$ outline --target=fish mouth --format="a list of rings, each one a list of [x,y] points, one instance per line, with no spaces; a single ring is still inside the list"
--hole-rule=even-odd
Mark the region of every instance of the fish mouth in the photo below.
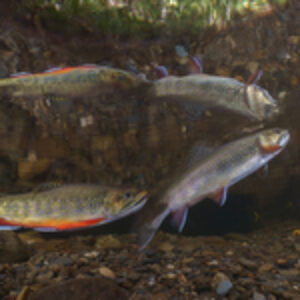
[[[148,199],[149,195],[147,191],[141,191],[143,192],[139,192],[136,196],[139,200],[139,202],[140,202],[144,201]]]
[[[288,130],[283,130],[283,132],[280,137],[278,143],[282,148],[286,146],[288,143],[290,139],[290,134]]]

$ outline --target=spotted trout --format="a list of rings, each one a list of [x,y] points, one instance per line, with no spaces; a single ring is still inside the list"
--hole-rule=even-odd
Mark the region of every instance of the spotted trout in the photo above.
[[[267,162],[280,153],[287,144],[290,137],[288,131],[281,129],[275,128],[264,130],[259,132],[237,140],[222,146],[218,149],[202,157],[197,160],[193,157],[194,162],[192,167],[186,168],[186,171],[180,174],[157,198],[149,199],[139,215],[135,226],[138,236],[138,242],[142,250],[148,244],[166,216],[171,212],[173,221],[181,231],[185,223],[187,212],[189,207],[206,198],[211,198],[221,205],[225,204],[228,188],[267,164]]]
[[[32,228],[38,231],[60,231],[76,229],[105,224],[124,217],[140,209],[145,203],[147,199],[147,193],[143,191],[138,192],[136,189],[124,188],[116,188],[94,185],[84,184],[74,185],[64,185],[60,187],[40,192],[35,192],[13,195],[8,195],[0,197],[0,230],[14,230],[22,227],[27,228]]]
[[[153,82],[148,94],[151,99],[163,99],[167,101],[174,101],[179,103],[193,115],[198,115],[203,108],[216,109],[224,109],[247,117],[252,119],[261,121],[266,119],[270,119],[278,114],[279,110],[276,102],[268,91],[253,83],[258,80],[261,75],[260,70],[250,77],[247,83],[241,82],[233,78],[203,74],[193,74],[181,77],[173,76],[167,76]],[[160,69],[157,72],[164,73]]]
[[[82,66],[59,68],[51,69],[41,73],[32,74],[28,73],[17,73],[10,78],[0,79],[0,96],[5,95],[9,97],[34,97],[53,96],[82,97],[90,94],[95,95],[100,95],[106,92],[114,92],[114,88],[127,89],[135,88],[139,85],[140,81],[138,76],[122,70],[104,66],[94,65],[82,65]]]

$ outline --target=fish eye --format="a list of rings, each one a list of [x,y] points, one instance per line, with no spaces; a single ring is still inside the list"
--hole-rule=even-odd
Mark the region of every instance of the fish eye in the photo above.
[[[282,131],[278,128],[274,129],[274,131],[276,134],[280,134],[281,132]]]
[[[124,197],[128,199],[129,198],[130,198],[132,194],[130,193],[132,192],[126,192],[124,195]]]

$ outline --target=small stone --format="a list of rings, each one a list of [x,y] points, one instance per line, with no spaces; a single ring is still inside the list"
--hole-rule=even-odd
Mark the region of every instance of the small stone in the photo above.
[[[207,265],[211,266],[215,266],[219,265],[219,262],[217,260],[214,260],[207,262]]]
[[[258,270],[259,273],[262,273],[271,271],[274,267],[274,265],[272,264],[267,263],[262,265],[261,265]]]
[[[265,296],[257,292],[254,292],[253,295],[253,300],[265,300],[266,299]]]
[[[28,259],[29,257],[29,252],[27,247],[21,240],[15,232],[11,231],[0,231],[0,263],[11,263],[23,261]]]
[[[84,254],[84,257],[89,258],[97,258],[99,256],[99,252],[97,251],[90,251],[92,252],[88,252]]]
[[[278,258],[280,259],[276,259],[278,260],[276,261],[278,266],[281,267],[285,267],[286,263],[287,265],[287,260],[286,259]]]
[[[116,278],[116,276],[114,272],[110,269],[106,267],[100,267],[99,271],[101,275],[102,275],[107,278],[114,279]]]
[[[225,253],[227,256],[231,256],[234,255],[234,251],[230,250]]]
[[[175,266],[173,264],[169,264],[165,267],[169,270],[174,270],[175,268]]]
[[[245,258],[241,257],[243,258],[241,258],[238,260],[240,264],[249,269],[253,269],[252,270],[257,268],[257,263],[255,261]]]
[[[95,247],[99,249],[119,249],[123,247],[123,246],[119,239],[116,238],[111,235],[107,235],[99,237],[96,241],[95,246]]]
[[[297,269],[292,268],[292,269],[283,270],[279,270],[279,274],[285,277],[286,279],[291,280],[295,279],[300,275],[300,271]]]
[[[215,289],[217,294],[221,296],[225,296],[230,290],[233,286],[230,280],[226,274],[219,272],[217,273],[216,273],[212,280],[211,285],[213,289]]]
[[[164,243],[160,243],[158,249],[164,252],[169,252],[173,250],[175,246],[168,242],[162,242]]]
[[[188,264],[194,262],[195,258],[193,257],[186,257],[182,260],[182,264]]]
[[[177,277],[175,273],[167,273],[166,276],[167,279],[172,279],[172,280],[176,278]]]
[[[53,265],[57,265],[70,266],[74,264],[74,260],[72,258],[65,256],[58,256],[60,257],[56,257],[50,261],[50,265],[55,264]]]
[[[36,281],[41,282],[50,280],[52,277],[53,279],[54,273],[53,271],[49,271],[49,272],[41,274],[36,277]]]

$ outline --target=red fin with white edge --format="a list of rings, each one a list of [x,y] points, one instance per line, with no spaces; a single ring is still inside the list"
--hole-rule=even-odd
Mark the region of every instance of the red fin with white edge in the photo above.
[[[187,219],[188,212],[188,208],[187,207],[183,207],[173,212],[172,213],[171,222],[172,226],[176,228],[179,231],[177,232],[182,232],[183,229]]]
[[[27,72],[17,72],[19,73],[14,73],[9,76],[12,78],[17,78],[31,76],[34,74]]]
[[[189,58],[189,72],[192,74],[202,74],[203,72],[203,61],[201,57],[191,56]]]
[[[248,87],[248,85],[256,83],[262,76],[263,72],[261,69],[258,69],[257,71],[250,76],[246,84]]]
[[[222,187],[215,192],[215,193],[210,196],[210,198],[214,200],[215,202],[221,206],[223,206],[225,203],[227,199],[227,195],[228,189],[226,186],[222,186]]]
[[[258,171],[259,175],[264,178],[268,175],[268,164],[266,164],[262,166]]]
[[[0,218],[0,229],[1,231],[6,230],[17,230],[21,228],[22,226],[21,224],[7,220],[4,218]]]

